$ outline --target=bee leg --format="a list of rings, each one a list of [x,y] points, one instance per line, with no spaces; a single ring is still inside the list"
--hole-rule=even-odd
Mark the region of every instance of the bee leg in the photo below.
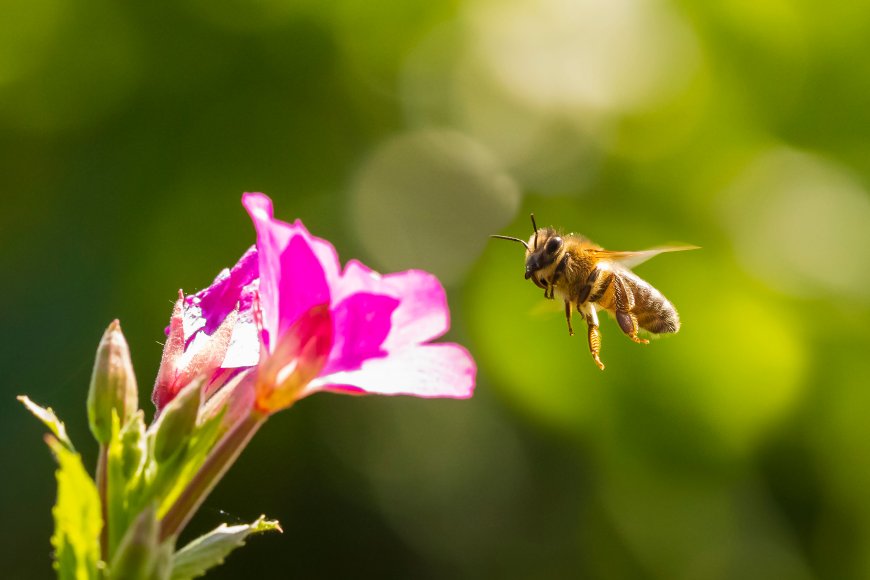
[[[600,370],[604,370],[605,366],[601,361],[599,355],[601,344],[601,340],[597,316],[593,308],[592,313],[586,313],[586,321],[588,328],[588,341],[591,354],[595,363],[596,363]]]
[[[548,281],[544,278],[540,278],[536,284],[544,289],[544,299],[554,299],[554,286],[552,280]]]
[[[614,276],[615,304],[615,317],[620,327],[624,333],[628,335],[630,339],[639,344],[648,344],[649,340],[641,338],[637,336],[638,324],[636,316],[630,312],[631,307],[628,294],[622,281],[618,276]]]
[[[565,302],[565,311],[566,319],[568,327],[569,335],[573,337],[574,333],[571,322],[572,310],[571,304],[567,299]]]

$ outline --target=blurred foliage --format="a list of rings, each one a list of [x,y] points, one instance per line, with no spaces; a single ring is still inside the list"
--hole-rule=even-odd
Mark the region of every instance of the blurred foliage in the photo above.
[[[283,219],[302,218],[313,232],[334,242],[344,260],[355,257],[385,270],[427,267],[447,282],[454,319],[450,338],[467,344],[480,365],[478,394],[467,402],[316,396],[269,422],[190,527],[199,534],[228,518],[248,521],[263,513],[282,521],[286,534],[262,538],[229,560],[213,577],[260,576],[418,578],[870,578],[870,357],[870,196],[870,6],[867,2],[626,0],[297,1],[153,4],[0,0],[0,241],[3,395],[0,411],[2,486],[0,559],[9,578],[49,577],[53,462],[34,423],[13,399],[24,392],[64,417],[73,440],[87,440],[84,402],[93,354],[106,323],[121,318],[146,402],[175,292],[200,290],[254,242],[253,230],[239,204],[242,191],[265,191]],[[485,238],[491,233],[527,236],[530,210],[543,222],[582,233],[610,249],[637,249],[677,241],[701,245],[701,251],[661,256],[637,270],[679,306],[683,331],[642,348],[625,339],[611,319],[602,320],[604,373],[592,364],[582,335],[568,338],[561,312],[523,279],[520,248]],[[82,449],[89,466],[96,449]]]

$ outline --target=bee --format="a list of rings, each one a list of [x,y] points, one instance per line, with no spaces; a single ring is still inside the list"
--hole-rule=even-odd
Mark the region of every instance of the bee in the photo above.
[[[633,341],[640,344],[648,344],[649,340],[637,336],[641,330],[654,334],[675,333],[680,330],[680,320],[676,309],[662,293],[628,269],[660,253],[696,249],[696,246],[673,246],[656,248],[644,251],[614,251],[606,250],[580,235],[561,233],[550,227],[538,229],[533,213],[531,219],[534,232],[528,242],[515,237],[496,235],[490,237],[521,243],[525,248],[525,278],[544,290],[544,298],[553,300],[557,297],[564,302],[565,312],[569,335],[573,336],[572,315],[574,308],[585,319],[589,346],[593,360],[602,371],[605,367],[600,358],[601,339],[597,309],[606,310],[614,317],[622,331]]]

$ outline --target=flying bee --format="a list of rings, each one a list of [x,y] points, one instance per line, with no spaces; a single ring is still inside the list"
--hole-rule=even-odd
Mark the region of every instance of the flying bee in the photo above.
[[[571,234],[564,235],[552,228],[537,229],[533,213],[531,219],[534,232],[527,242],[515,237],[496,235],[490,237],[518,242],[525,247],[525,278],[544,290],[544,298],[564,300],[565,313],[569,334],[573,336],[572,313],[575,308],[586,321],[589,347],[594,361],[602,371],[605,367],[600,358],[601,338],[597,311],[600,307],[613,315],[623,332],[635,343],[648,344],[648,340],[638,336],[639,329],[654,334],[677,333],[681,325],[676,309],[658,290],[628,269],[660,253],[696,249],[696,246],[676,246],[656,248],[644,251],[614,251],[606,250],[579,235]]]

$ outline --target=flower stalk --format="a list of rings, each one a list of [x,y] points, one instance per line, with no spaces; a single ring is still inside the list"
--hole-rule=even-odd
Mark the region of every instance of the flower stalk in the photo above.
[[[109,536],[108,501],[107,493],[108,489],[108,480],[107,476],[108,448],[106,444],[100,442],[96,470],[96,483],[100,501],[102,517],[104,524],[101,531],[100,538],[100,546],[102,554],[107,554],[109,544],[108,540]]]
[[[161,520],[159,538],[161,542],[180,533],[201,504],[236,460],[241,452],[265,421],[267,416],[254,411],[229,430],[215,447],[182,493]]]

